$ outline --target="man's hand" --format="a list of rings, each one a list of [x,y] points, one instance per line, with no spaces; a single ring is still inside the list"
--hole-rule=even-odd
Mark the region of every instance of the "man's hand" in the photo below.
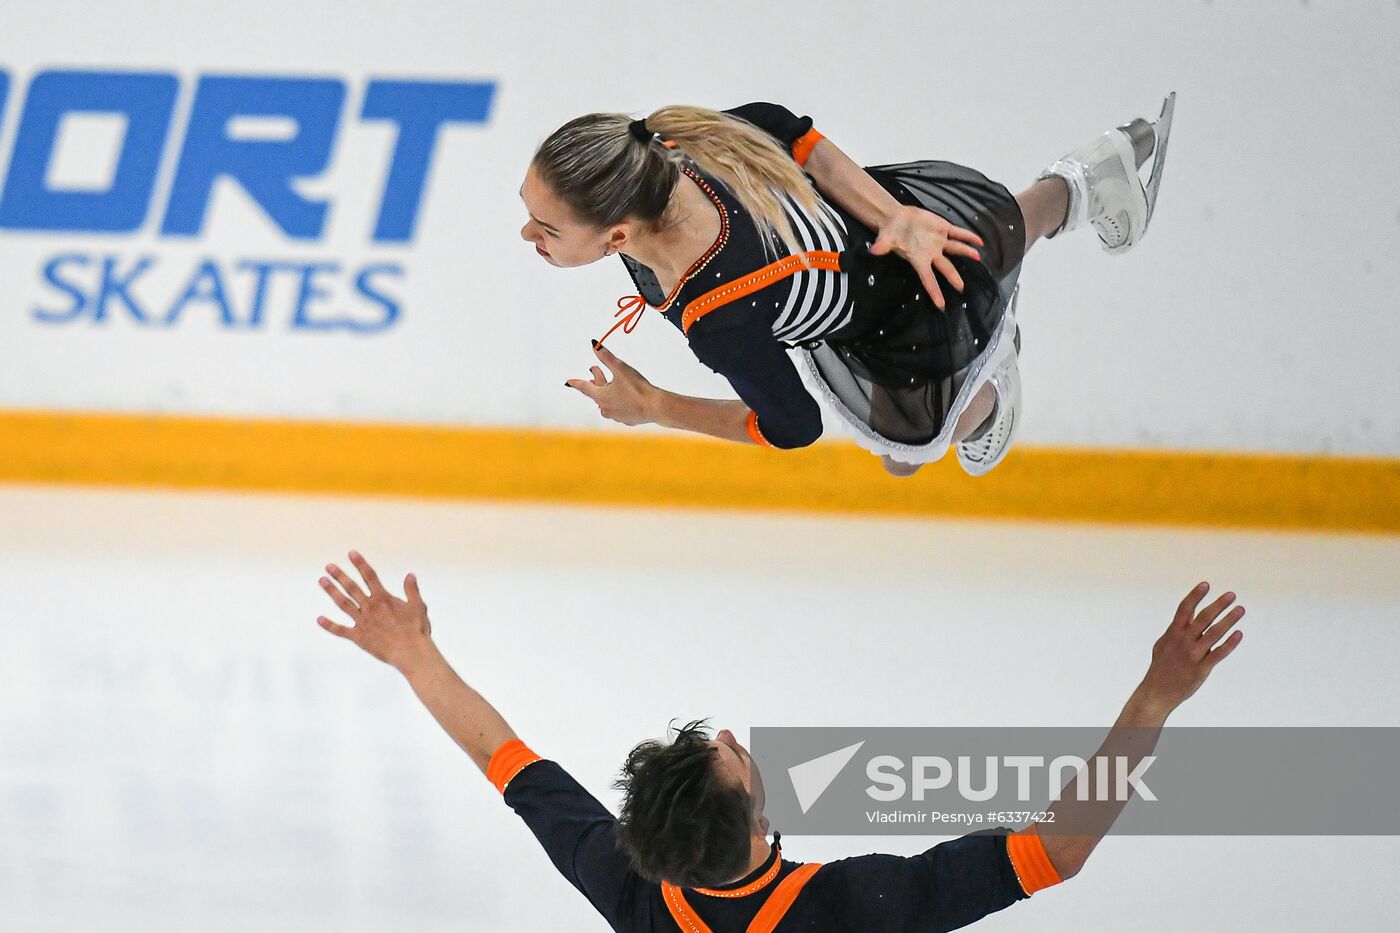
[[[1203,609],[1197,610],[1210,589],[1203,581],[1182,600],[1170,626],[1154,645],[1151,665],[1139,689],[1143,700],[1159,708],[1165,716],[1194,694],[1217,665],[1232,653],[1242,640],[1243,631],[1230,632],[1245,614],[1245,607],[1237,606],[1225,612],[1235,600],[1234,592],[1226,592]]]
[[[413,573],[405,577],[404,586],[407,600],[399,599],[385,590],[372,566],[358,552],[350,551],[349,558],[364,580],[369,593],[361,589],[352,577],[335,564],[327,564],[326,570],[334,580],[323,576],[319,582],[335,604],[354,622],[353,628],[338,624],[323,616],[316,620],[328,632],[351,641],[374,657],[402,671],[432,647],[431,628],[426,608]]]
[[[901,206],[890,214],[886,221],[880,225],[877,238],[869,251],[874,255],[885,255],[893,251],[911,264],[937,307],[944,310],[945,302],[933,270],[937,269],[956,290],[963,291],[964,283],[949,257],[960,255],[980,262],[980,256],[976,248],[984,245],[983,240],[972,231],[955,226],[935,213],[912,206]]]
[[[655,408],[660,391],[637,371],[624,362],[603,346],[595,343],[594,352],[598,360],[612,371],[613,377],[610,382],[599,365],[591,367],[592,379],[572,379],[566,381],[566,385],[581,392],[596,403],[602,416],[629,426],[651,423],[656,420]]]

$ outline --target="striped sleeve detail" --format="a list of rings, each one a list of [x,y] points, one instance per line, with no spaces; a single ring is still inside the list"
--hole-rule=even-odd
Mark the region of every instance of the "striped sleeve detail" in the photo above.
[[[486,773],[487,779],[504,795],[507,785],[526,767],[542,758],[528,748],[520,739],[516,738],[503,743],[492,755]]]
[[[750,439],[756,444],[765,447],[772,448],[775,446],[766,439],[762,433],[758,423],[757,413],[751,410],[747,417],[747,432]]]
[[[796,343],[819,338],[838,329],[849,321],[853,310],[853,302],[849,294],[847,274],[838,270],[804,269],[795,275],[789,288],[785,305],[774,321],[772,331],[779,340]],[[815,215],[790,198],[784,198],[784,205],[797,241],[805,249],[840,253],[848,239],[844,221],[825,202],[819,202]]]
[[[826,138],[813,127],[793,142],[792,149],[793,158],[800,165],[804,165],[816,144]]]
[[[1028,896],[1046,888],[1061,883],[1062,879],[1048,857],[1041,838],[1034,824],[1028,828],[1007,836],[1007,853],[1023,890]]]

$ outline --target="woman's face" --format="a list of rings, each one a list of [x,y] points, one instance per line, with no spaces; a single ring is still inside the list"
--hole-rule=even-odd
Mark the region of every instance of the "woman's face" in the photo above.
[[[575,214],[540,177],[533,164],[527,172],[520,194],[529,214],[529,220],[521,229],[521,238],[533,244],[543,259],[553,265],[565,268],[586,265],[620,249],[627,237],[622,227],[598,228],[581,221]]]

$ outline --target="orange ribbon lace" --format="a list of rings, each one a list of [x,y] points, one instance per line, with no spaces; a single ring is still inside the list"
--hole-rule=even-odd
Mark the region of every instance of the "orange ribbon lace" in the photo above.
[[[640,295],[622,296],[617,301],[617,310],[614,317],[619,319],[596,343],[601,346],[614,332],[621,328],[626,335],[633,332],[640,321],[648,305],[644,297]]]

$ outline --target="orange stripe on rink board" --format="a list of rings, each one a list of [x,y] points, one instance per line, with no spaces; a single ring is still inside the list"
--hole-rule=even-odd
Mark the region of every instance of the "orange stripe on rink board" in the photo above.
[[[810,269],[816,269],[835,272],[840,270],[839,253],[830,251],[810,251],[805,253],[789,256],[768,265],[747,276],[714,289],[689,303],[682,314],[682,328],[687,333],[696,320],[724,305],[737,300],[793,274]]]
[[[1034,824],[1029,828],[1007,835],[1007,849],[1009,858],[1024,891],[1028,896],[1046,888],[1061,883],[1062,879],[1050,860]]]
[[[800,165],[804,165],[816,144],[826,138],[814,128],[795,140],[792,146],[792,154],[795,161]]]
[[[493,754],[488,765],[486,777],[503,794],[511,780],[528,765],[542,759],[517,738],[503,743]]]
[[[822,442],[805,449],[778,453],[748,445],[651,430],[570,432],[566,431],[78,413],[0,411],[0,481],[150,488],[224,490],[543,502],[619,506],[748,509],[827,513],[1400,533],[1400,460],[1165,451],[1016,447],[994,472],[976,479],[963,475],[952,454],[905,480],[886,476],[877,458],[847,442]]]

